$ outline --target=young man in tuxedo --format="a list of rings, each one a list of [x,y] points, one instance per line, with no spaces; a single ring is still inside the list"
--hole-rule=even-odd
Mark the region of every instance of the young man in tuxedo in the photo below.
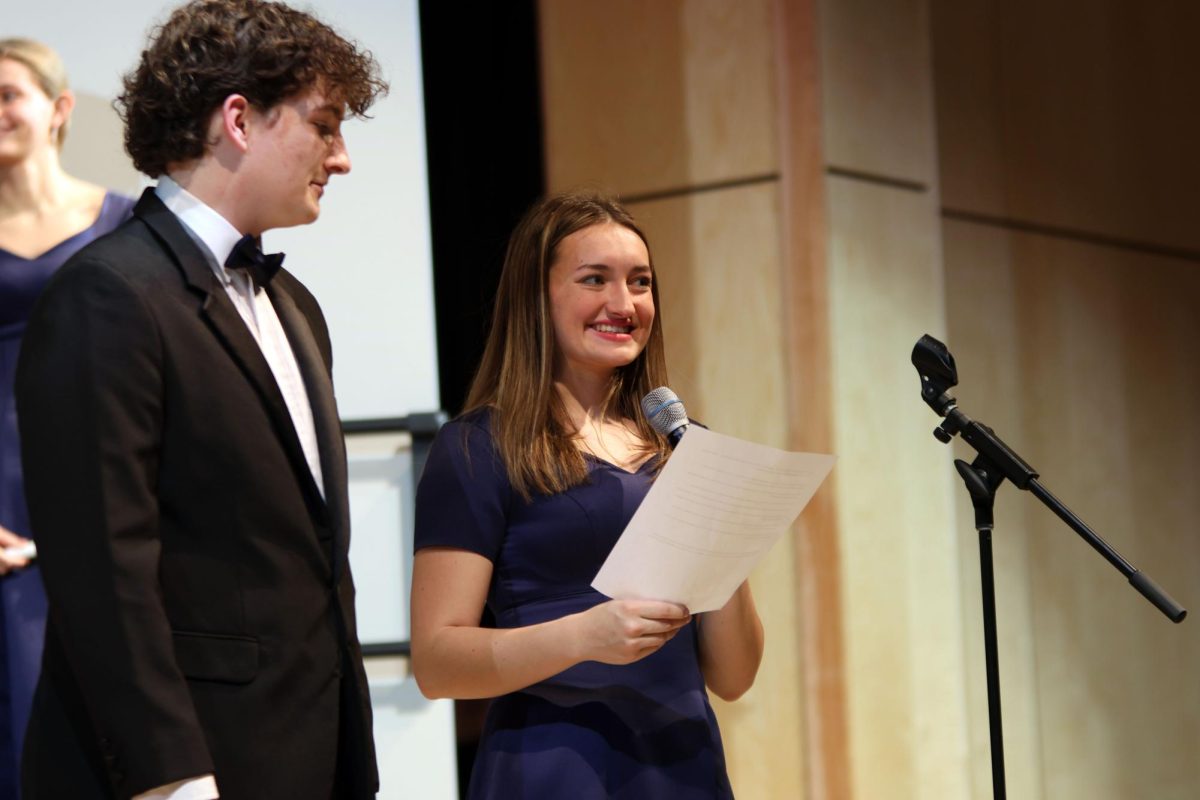
[[[73,257],[50,283],[29,325],[16,379],[27,494],[50,606],[45,656],[23,756],[24,797],[165,799],[373,798],[378,788],[367,687],[355,627],[353,585],[347,562],[349,535],[345,455],[330,376],[332,349],[317,301],[257,243],[266,230],[314,222],[329,180],[351,170],[341,127],[345,115],[362,116],[385,87],[374,59],[307,14],[263,0],[198,0],[176,10],[151,40],[119,99],[128,151],[139,169],[159,181],[140,200],[130,222]]]

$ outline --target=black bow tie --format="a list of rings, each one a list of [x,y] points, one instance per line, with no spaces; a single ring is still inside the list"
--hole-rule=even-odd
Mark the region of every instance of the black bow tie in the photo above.
[[[268,284],[281,267],[284,259],[284,253],[266,254],[262,252],[258,238],[251,235],[246,235],[237,242],[225,262],[225,267],[232,269],[245,269],[248,273],[256,286],[264,286]]]

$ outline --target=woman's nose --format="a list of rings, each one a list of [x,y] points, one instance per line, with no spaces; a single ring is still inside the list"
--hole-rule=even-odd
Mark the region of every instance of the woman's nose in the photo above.
[[[605,309],[613,316],[625,318],[632,318],[634,311],[633,297],[627,286],[620,282],[612,282]]]

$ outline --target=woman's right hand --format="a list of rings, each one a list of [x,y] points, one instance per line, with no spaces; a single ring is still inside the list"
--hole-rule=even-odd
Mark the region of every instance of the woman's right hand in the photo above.
[[[512,628],[482,628],[480,620],[493,574],[492,560],[474,552],[452,547],[425,547],[414,554],[411,601],[412,621],[412,670],[421,691],[427,698],[475,698],[494,697],[526,688],[587,660],[619,665],[633,663],[658,650],[692,619],[687,608],[675,603],[641,600],[609,600],[586,610],[538,623]]]
[[[4,575],[14,570],[27,566],[29,562],[25,557],[9,555],[5,552],[7,548],[21,546],[28,544],[28,540],[0,526],[0,575]]]
[[[576,637],[580,660],[590,660],[608,664],[621,665],[633,663],[658,650],[692,620],[689,610],[680,604],[662,601],[638,600],[610,600],[575,615]]]

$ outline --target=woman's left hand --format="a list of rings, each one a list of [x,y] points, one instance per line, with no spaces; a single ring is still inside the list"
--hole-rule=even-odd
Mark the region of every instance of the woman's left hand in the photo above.
[[[725,701],[735,701],[752,686],[761,661],[764,647],[763,627],[756,610],[748,581],[742,583],[722,609],[698,615],[699,659],[706,686]]]

